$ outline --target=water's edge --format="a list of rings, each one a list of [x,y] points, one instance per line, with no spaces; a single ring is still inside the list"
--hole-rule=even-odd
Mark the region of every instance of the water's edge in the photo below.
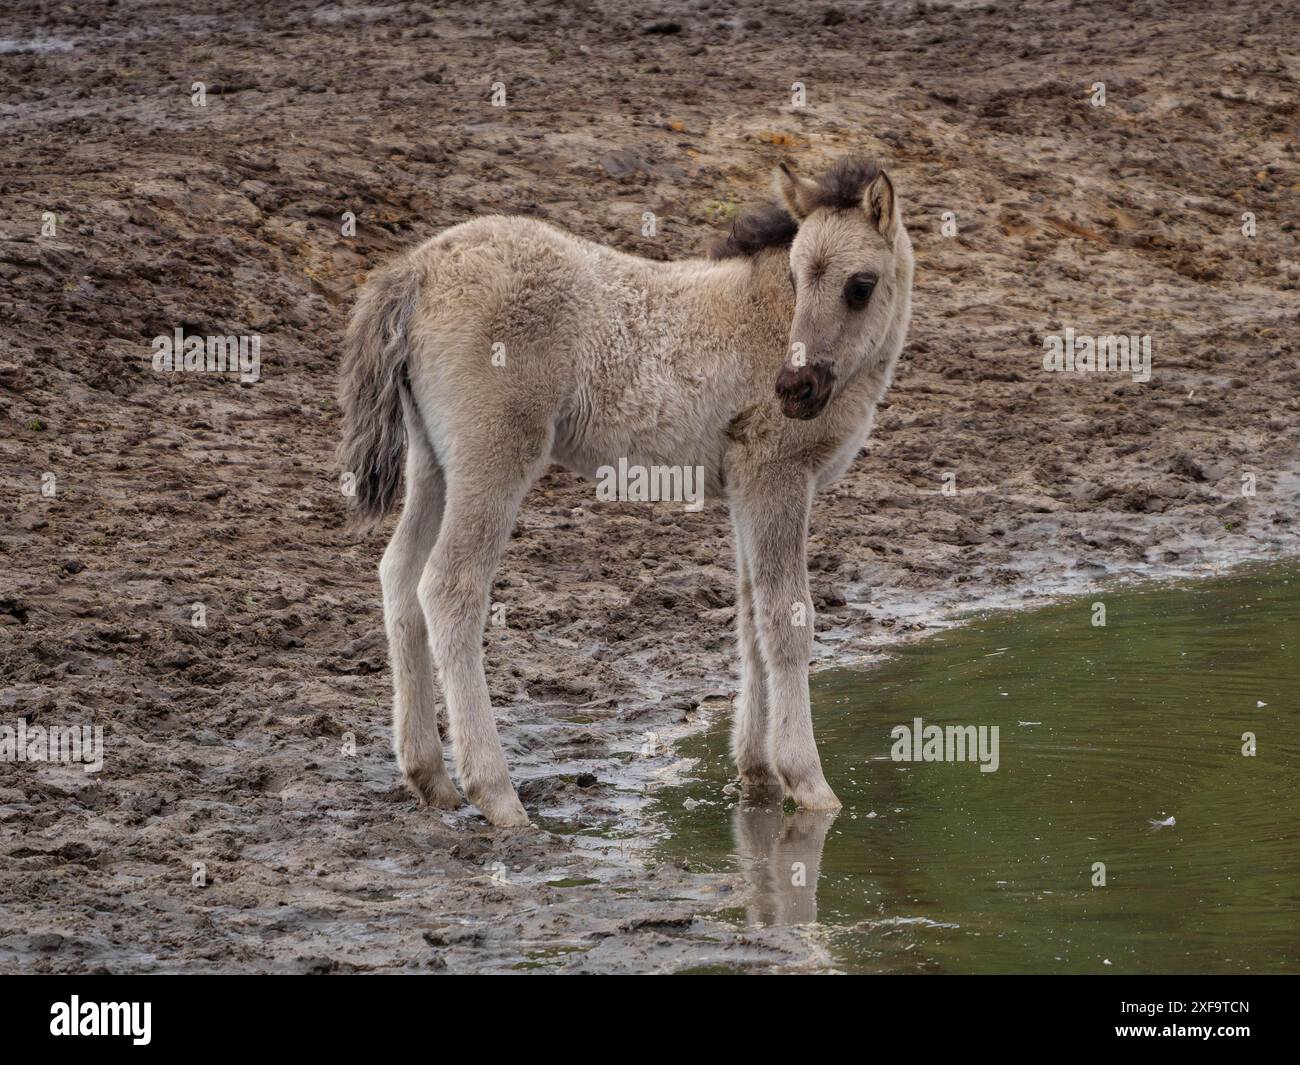
[[[1149,589],[1177,588],[1253,571],[1300,555],[1279,546],[1270,550],[1220,552],[1196,565],[1133,565],[1101,574],[1057,574],[1044,581],[1042,572],[1026,574],[1024,582],[998,589],[987,587],[972,595],[969,581],[960,598],[879,597],[871,606],[874,616],[895,619],[895,625],[865,654],[844,655],[836,651],[838,631],[818,634],[819,650],[810,666],[810,680],[833,670],[873,671],[898,655],[903,649],[991,614],[1031,612],[1075,598]],[[698,881],[682,895],[693,899],[702,936],[729,927],[716,915],[751,903],[743,877],[736,873],[710,872],[703,878],[713,882],[710,890],[700,891]],[[804,952],[788,964],[791,971],[839,972],[819,925],[765,930],[777,938],[784,953]],[[701,735],[730,715],[736,685],[732,679],[722,686],[732,695],[707,699],[665,738],[674,747]],[[638,812],[643,814],[665,788],[682,788],[694,778],[697,768],[693,758],[675,758],[670,766],[651,775],[633,774],[647,802]],[[646,839],[644,822],[636,827],[637,844],[622,856],[640,862],[654,860],[652,842]],[[866,605],[854,597],[848,607],[865,615]],[[618,826],[617,835],[631,837],[630,825]],[[749,934],[761,936],[764,930],[748,929]]]

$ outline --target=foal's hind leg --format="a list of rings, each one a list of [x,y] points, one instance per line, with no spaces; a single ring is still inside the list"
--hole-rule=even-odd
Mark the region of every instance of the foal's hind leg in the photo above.
[[[425,622],[417,594],[419,581],[438,535],[444,502],[444,479],[432,450],[419,427],[408,417],[408,451],[406,473],[406,501],[397,529],[384,554],[380,570],[388,644],[394,686],[393,731],[395,754],[408,786],[422,800],[436,806],[456,807],[461,801],[444,764],[437,724],[436,682]]]
[[[419,592],[443,684],[458,775],[467,796],[495,826],[528,825],[528,818],[513,788],[496,727],[484,671],[482,641],[492,579],[513,526],[518,507],[549,452],[549,435],[544,431],[531,435],[504,419],[500,424],[513,440],[481,438],[477,447],[461,439],[447,468],[447,502],[442,531],[421,581]]]

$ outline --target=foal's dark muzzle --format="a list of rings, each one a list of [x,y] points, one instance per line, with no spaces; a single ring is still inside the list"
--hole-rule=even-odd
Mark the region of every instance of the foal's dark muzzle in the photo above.
[[[783,367],[776,381],[775,392],[781,403],[782,413],[788,418],[806,420],[815,418],[822,412],[830,399],[834,389],[835,375],[832,367],[825,363],[813,363],[798,367],[787,365]]]

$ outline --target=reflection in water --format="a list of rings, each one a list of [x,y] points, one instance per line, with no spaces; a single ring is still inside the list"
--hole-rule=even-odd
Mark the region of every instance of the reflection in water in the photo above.
[[[779,805],[759,806],[740,803],[732,813],[733,850],[740,861],[748,884],[747,919],[749,925],[789,925],[813,923],[817,920],[817,891],[823,850],[828,829],[836,818],[837,812],[797,810],[787,815]]]
[[[659,793],[664,857],[688,859],[692,869],[743,873],[751,889],[746,909],[733,917],[750,924],[814,922],[840,968],[863,972],[1295,972],[1300,965],[1300,670],[1300,573],[1293,564],[1185,587],[1152,587],[1105,593],[1106,625],[1092,625],[1094,596],[1030,613],[987,616],[898,651],[894,660],[868,672],[829,672],[813,678],[814,722],[825,771],[845,807],[835,818],[732,804],[725,715],[708,733],[683,743],[680,753],[697,759],[696,779]],[[996,773],[972,762],[893,762],[891,729],[919,718],[944,726],[998,726],[1001,758]]]

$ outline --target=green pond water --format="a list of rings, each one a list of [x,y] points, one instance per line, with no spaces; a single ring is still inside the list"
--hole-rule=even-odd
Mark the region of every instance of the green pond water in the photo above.
[[[826,672],[813,678],[814,721],[824,769],[845,808],[835,817],[742,802],[724,790],[735,774],[727,754],[727,718],[680,746],[682,754],[698,758],[695,780],[660,792],[657,813],[666,827],[659,852],[698,871],[741,871],[748,885],[745,905],[721,915],[739,924],[806,924],[843,970],[865,972],[934,971],[960,973],[1272,973],[1300,971],[1300,567],[1261,568],[1206,583],[1125,589],[1030,612],[984,616],[903,649],[879,669]],[[894,761],[891,729],[922,724],[998,727],[998,768],[984,773],[977,761]],[[1093,625],[1096,602],[1105,603],[1105,626]],[[1257,738],[1254,756],[1242,754],[1248,731]]]

